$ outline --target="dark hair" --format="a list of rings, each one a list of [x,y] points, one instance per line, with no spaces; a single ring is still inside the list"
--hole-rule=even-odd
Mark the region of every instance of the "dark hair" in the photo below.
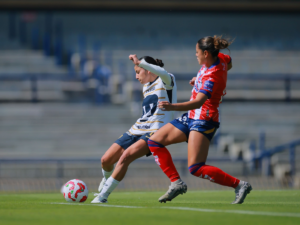
[[[197,42],[198,44],[199,49],[200,49],[203,51],[207,50],[208,51],[212,54],[213,57],[215,57],[219,54],[219,50],[227,48],[229,51],[228,47],[232,44],[233,40],[225,39],[221,37],[223,36],[218,36],[214,35],[214,37],[209,36],[207,37],[202,38]]]
[[[158,59],[155,60],[155,59],[149,56],[144,56],[139,59],[140,60],[144,59],[147,63],[155,65],[162,67],[164,66],[164,62],[163,64],[162,60]]]

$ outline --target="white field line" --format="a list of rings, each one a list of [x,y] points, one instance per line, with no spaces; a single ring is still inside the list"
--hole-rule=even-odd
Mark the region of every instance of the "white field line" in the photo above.
[[[49,203],[51,204],[55,204],[70,205],[74,205],[85,206],[85,205],[89,206],[93,206],[108,207],[124,208],[145,208],[147,207],[131,206],[116,205],[102,204],[88,204],[72,203]]]
[[[208,212],[227,213],[241,214],[256,215],[272,216],[287,217],[299,217],[300,219],[300,213],[289,213],[271,212],[266,212],[260,211],[262,212],[256,211],[237,210],[223,210],[205,209],[197,208],[179,207],[162,207],[160,208],[171,209],[183,210],[192,211]]]
[[[296,217],[300,218],[300,213],[292,213],[286,212],[288,213],[272,212],[255,211],[237,210],[225,210],[205,209],[200,208],[180,207],[152,207],[132,206],[119,205],[99,204],[90,204],[70,203],[57,203],[54,202],[49,204],[73,205],[84,206],[91,206],[106,207],[127,208],[142,208],[165,209],[181,210],[188,211],[210,212],[215,213],[230,213],[235,214],[256,215],[268,216],[285,217]]]

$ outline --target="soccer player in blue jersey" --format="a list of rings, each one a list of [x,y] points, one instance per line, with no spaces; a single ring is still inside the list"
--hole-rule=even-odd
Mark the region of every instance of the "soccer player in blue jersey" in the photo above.
[[[131,162],[145,155],[149,156],[151,153],[148,147],[147,142],[150,136],[163,126],[172,120],[173,112],[171,111],[166,112],[161,110],[158,106],[159,101],[167,101],[171,103],[176,103],[177,101],[176,84],[174,75],[170,74],[163,68],[164,64],[161,60],[155,60],[151,57],[147,56],[138,59],[136,55],[130,55],[129,59],[133,61],[136,74],[136,79],[142,84],[144,84],[143,89],[144,100],[142,105],[143,113],[142,115],[130,129],[122,135],[116,141],[106,152],[101,159],[102,166],[103,178],[98,189],[99,192],[91,203],[106,203],[109,195],[117,186],[124,177]],[[179,179],[177,183],[186,190],[186,185]],[[115,170],[113,165],[118,162],[115,168]]]

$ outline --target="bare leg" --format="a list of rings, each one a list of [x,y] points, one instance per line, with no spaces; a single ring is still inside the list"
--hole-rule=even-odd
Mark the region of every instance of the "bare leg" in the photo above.
[[[180,130],[174,126],[170,123],[168,123],[152,135],[150,139],[161,144],[165,146],[167,146],[171,144],[180,143],[186,141],[187,141],[187,136]]]
[[[201,133],[196,131],[191,131],[190,133],[188,147],[188,164],[191,174],[197,177],[208,179],[212,182],[222,185],[231,187],[235,188],[239,185],[240,180],[226,173],[220,169],[216,167],[205,164],[207,158],[209,146],[210,141]]]
[[[114,170],[112,175],[106,180],[102,190],[101,191],[95,198],[92,202],[93,203],[107,203],[107,199],[108,197],[114,190],[118,185],[119,183],[124,177],[127,171],[129,164],[136,159],[141,157],[149,153],[149,149],[146,142],[143,140],[138,140],[137,142],[133,144],[124,151],[117,164],[115,170]]]
[[[124,151],[120,158],[112,175],[113,178],[119,181],[121,181],[124,177],[131,162],[149,153],[149,149],[147,143],[143,140],[139,140]],[[187,138],[185,134],[171,124],[167,124],[161,128],[155,133],[151,136],[151,139],[164,145],[168,145],[170,144],[182,142],[187,140]]]
[[[147,144],[144,140],[139,140],[124,151],[118,162],[112,175],[113,178],[118,181],[121,181],[124,177],[131,162],[149,153],[150,151]]]
[[[119,145],[115,143],[111,145],[111,146],[105,153],[102,157],[101,160],[102,168],[106,171],[108,172],[113,170],[114,165],[119,159],[124,151],[124,149]]]
[[[194,165],[194,164],[202,162],[206,162],[207,157],[208,153],[209,147],[210,142],[207,137],[205,137],[202,133],[195,131],[191,131],[189,135],[188,150],[188,166]]]

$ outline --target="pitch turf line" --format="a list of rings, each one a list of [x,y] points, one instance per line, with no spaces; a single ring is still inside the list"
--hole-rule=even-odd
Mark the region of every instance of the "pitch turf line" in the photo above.
[[[270,212],[264,212],[254,211],[236,210],[223,210],[205,209],[197,208],[179,207],[162,207],[160,208],[172,209],[183,210],[192,211],[209,212],[228,213],[242,214],[255,215],[273,216],[286,217],[299,217],[300,219],[300,214],[298,213],[288,213]]]
[[[200,208],[180,207],[152,207],[132,206],[119,205],[99,204],[90,204],[70,203],[57,203],[54,202],[49,204],[53,204],[70,205],[87,206],[110,207],[123,208],[142,208],[165,209],[181,210],[188,211],[210,212],[215,213],[223,213],[240,214],[253,215],[266,216],[287,217],[296,217],[300,218],[300,213],[290,213],[270,212],[266,212],[238,210],[225,210],[205,209]]]
[[[70,205],[78,205],[83,206],[81,205],[94,206],[109,207],[124,208],[148,208],[146,207],[134,206],[130,206],[116,205],[100,204],[88,204],[72,203],[49,203],[51,204],[55,204]]]

